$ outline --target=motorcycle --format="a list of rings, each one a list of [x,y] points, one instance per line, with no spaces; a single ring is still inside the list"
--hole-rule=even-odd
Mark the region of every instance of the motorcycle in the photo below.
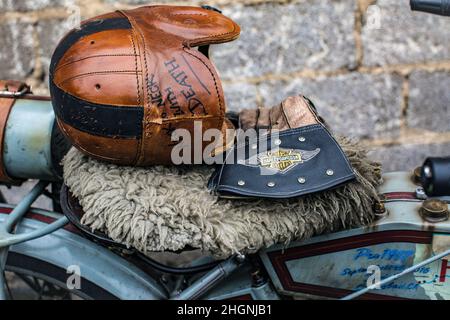
[[[12,272],[42,297],[98,299],[152,299],[271,300],[291,298],[354,299],[450,299],[450,249],[449,192],[447,185],[450,180],[449,159],[430,159],[421,167],[411,172],[394,172],[383,175],[384,183],[378,190],[383,200],[376,209],[377,220],[368,226],[314,237],[305,241],[273,246],[252,255],[235,255],[220,262],[204,256],[193,259],[187,266],[175,267],[116,243],[103,235],[89,231],[80,224],[76,214],[81,210],[64,187],[60,192],[61,176],[59,162],[69,146],[58,130],[50,99],[31,95],[28,86],[22,86],[19,91],[0,91],[0,97],[12,97],[15,101],[2,134],[5,184],[14,185],[32,179],[39,181],[16,206],[0,203],[0,299],[14,298],[4,271]],[[411,9],[450,16],[450,1],[411,0]],[[49,197],[53,202],[54,211],[32,208],[33,202],[41,195]]]

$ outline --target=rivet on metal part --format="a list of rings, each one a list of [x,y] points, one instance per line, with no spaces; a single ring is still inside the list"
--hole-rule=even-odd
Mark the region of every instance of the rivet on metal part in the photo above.
[[[422,187],[418,187],[417,189],[416,187],[415,194],[416,198],[422,200],[426,200],[428,198],[426,194],[424,189]]]
[[[281,145],[282,141],[280,139],[276,139],[274,142],[274,144],[278,146]]]
[[[373,207],[374,211],[377,216],[384,216],[387,212],[384,203],[380,201],[376,201],[378,202],[375,202]]]
[[[302,177],[299,177],[298,180],[299,183],[302,184],[306,183],[306,178]]]
[[[274,187],[275,185],[275,183],[273,182],[268,182],[267,185],[269,187]]]
[[[235,260],[239,263],[243,263],[246,259],[246,256],[242,254],[237,254],[235,258],[237,259]]]
[[[237,182],[239,186],[244,186],[245,185],[245,181],[241,180],[240,180]]]
[[[449,219],[449,215],[448,204],[442,200],[434,199],[429,199],[424,201],[420,210],[420,214],[426,221],[434,223],[445,221]]]
[[[329,168],[326,172],[327,175],[330,176],[334,175],[334,171],[330,169]]]
[[[301,142],[305,142],[306,140],[306,138],[302,136],[301,136],[297,139]]]

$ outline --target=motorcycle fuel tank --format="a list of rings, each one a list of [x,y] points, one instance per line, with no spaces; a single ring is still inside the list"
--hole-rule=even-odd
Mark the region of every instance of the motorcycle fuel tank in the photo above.
[[[353,229],[315,237],[306,241],[292,243],[288,247],[278,246],[272,247],[260,253],[263,262],[277,290],[282,294],[301,297],[342,298],[352,293],[403,271],[429,258],[448,250],[450,246],[450,223],[448,219],[448,203],[444,197],[437,202],[444,205],[442,215],[436,215],[438,207],[431,207],[431,217],[424,209],[426,205],[420,187],[414,183],[410,173],[398,172],[384,175],[384,184],[378,189],[384,200],[385,211],[373,224],[363,228]],[[379,287],[359,297],[363,299],[450,299],[450,256],[447,256]]]
[[[3,118],[2,125],[3,138],[2,145],[2,169],[5,173],[0,180],[5,183],[12,184],[20,184],[21,181],[29,179],[39,179],[47,181],[56,181],[61,178],[62,172],[60,162],[70,146],[61,133],[56,123],[52,106],[50,100],[42,97],[40,98],[30,96],[14,100],[7,115]]]

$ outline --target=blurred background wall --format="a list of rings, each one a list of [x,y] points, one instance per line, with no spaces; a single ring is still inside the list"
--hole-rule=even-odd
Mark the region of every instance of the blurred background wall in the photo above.
[[[33,85],[35,93],[48,94],[47,85],[48,66],[54,47],[67,30],[74,26],[82,19],[113,10],[131,8],[139,5],[161,3],[192,5],[208,4],[217,7],[241,24],[242,32],[240,39],[232,43],[214,47],[213,58],[222,77],[229,109],[275,104],[289,95],[301,93],[310,97],[336,132],[361,139],[371,147],[373,158],[383,161],[386,170],[409,170],[420,164],[427,155],[450,155],[450,19],[421,13],[411,13],[408,0],[220,0],[204,1],[94,0],[0,0],[0,78],[25,79]]]

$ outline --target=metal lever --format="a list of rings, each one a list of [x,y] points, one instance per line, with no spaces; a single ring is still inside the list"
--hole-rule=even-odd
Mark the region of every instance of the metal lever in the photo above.
[[[31,232],[22,234],[17,234],[13,233],[14,228],[17,224],[29,210],[33,202],[41,195],[48,184],[48,182],[43,182],[41,181],[34,186],[32,190],[28,193],[12,211],[4,222],[0,224],[0,300],[5,300],[6,298],[4,272],[10,246],[16,244],[39,238],[59,229],[69,222],[65,216],[62,217],[41,229],[35,230]]]

